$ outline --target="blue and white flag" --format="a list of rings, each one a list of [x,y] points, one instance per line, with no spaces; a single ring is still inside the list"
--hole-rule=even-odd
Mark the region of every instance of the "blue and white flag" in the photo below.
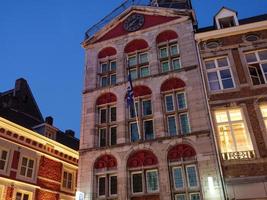
[[[134,103],[134,95],[132,81],[130,73],[128,76],[129,87],[128,85],[127,90],[127,97],[126,95],[127,105],[128,107],[132,106]]]

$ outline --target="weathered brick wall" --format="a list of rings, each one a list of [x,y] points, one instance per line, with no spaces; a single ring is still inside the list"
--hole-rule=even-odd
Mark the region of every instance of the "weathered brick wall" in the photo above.
[[[38,178],[37,181],[38,186],[40,186],[42,188],[49,189],[55,191],[60,191],[60,183],[51,182],[46,180],[43,180]]]
[[[49,192],[37,189],[36,192],[36,196],[35,200],[59,200],[59,195],[54,193]]]
[[[239,177],[258,176],[266,176],[267,170],[267,163],[244,163],[242,164],[233,164],[228,166],[224,166],[223,170],[224,172],[225,178],[232,177]]]
[[[61,182],[62,164],[62,163],[52,160],[44,156],[42,156],[40,160],[39,170],[38,175],[39,176],[50,179],[56,181]]]
[[[12,199],[14,188],[10,187],[7,187],[6,191],[6,195],[5,200],[12,200]]]

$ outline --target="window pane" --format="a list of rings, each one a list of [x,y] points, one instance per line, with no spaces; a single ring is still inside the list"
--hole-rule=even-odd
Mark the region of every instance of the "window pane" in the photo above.
[[[149,67],[144,67],[140,68],[140,77],[144,77],[149,76]]]
[[[105,109],[100,109],[100,123],[103,124],[101,123],[106,123],[107,121],[107,110]]]
[[[137,113],[137,117],[138,115],[138,108],[139,110],[138,104],[139,103],[135,102],[135,106],[132,104],[130,107],[130,118],[135,118],[136,116],[135,109]]]
[[[162,62],[161,64],[162,68],[162,72],[166,72],[169,71],[169,62]]]
[[[224,122],[228,122],[228,120],[227,111],[215,111],[216,122],[219,123]]]
[[[26,176],[30,178],[32,177],[32,174],[33,170],[32,169],[28,169],[27,171],[27,175]]]
[[[261,65],[263,71],[265,76],[265,80],[267,80],[267,63],[265,63]],[[266,82],[266,81],[265,81]]]
[[[7,158],[7,151],[4,151],[3,149],[1,157],[2,160],[6,160]]]
[[[137,64],[137,61],[136,56],[132,56],[134,57],[129,57],[128,60],[128,65],[129,67],[133,66]]]
[[[173,69],[180,69],[181,67],[180,63],[180,59],[174,59],[173,61],[172,59]]]
[[[187,107],[185,93],[178,93],[177,96],[178,105],[178,109],[186,109]]]
[[[230,111],[229,109],[230,120],[233,121],[237,121],[242,120],[242,114],[240,109],[231,109]]]
[[[116,195],[117,193],[117,176],[111,176],[110,179],[110,194],[112,195]]]
[[[22,198],[22,193],[18,192],[16,194],[16,200],[21,200]]]
[[[188,180],[188,186],[191,187],[197,187],[198,185],[198,181],[197,177],[196,168],[195,166],[187,166],[186,169]]]
[[[100,129],[100,136],[99,134],[100,140],[99,138],[100,145],[99,143],[100,147],[102,147],[106,146],[106,129]]]
[[[217,72],[209,72],[208,75],[208,80],[211,81],[218,81],[218,77]]]
[[[220,73],[220,77],[221,75],[222,82],[224,89],[231,88],[233,88],[234,87],[232,79],[230,70],[228,69],[224,70],[221,70]]]
[[[250,53],[245,55],[246,59],[246,60],[248,63],[252,62],[256,62],[257,60],[255,53]]]
[[[158,191],[158,175],[157,171],[147,171],[146,176],[147,174],[147,188],[148,192],[153,192]]]
[[[182,114],[178,117],[180,117],[181,129],[182,134],[185,134],[190,133],[190,129],[188,115],[186,114]]]
[[[144,129],[145,139],[148,140],[150,139],[154,139],[153,123],[153,122],[154,121],[150,120],[148,121],[144,121]]]
[[[116,145],[117,139],[117,127],[111,127],[110,130],[110,144],[112,145]]]
[[[101,66],[101,72],[103,73],[108,71],[108,64],[106,63],[102,63]]]
[[[69,175],[67,188],[70,189],[72,188],[72,174],[70,173],[68,173]]]
[[[262,115],[264,118],[267,117],[267,105],[261,105],[260,107],[262,114]]]
[[[258,52],[260,60],[267,60],[267,50],[263,50],[265,51],[260,51]]]
[[[217,72],[210,72],[208,73],[208,77],[209,85],[211,90],[219,90],[221,89],[220,86],[218,78]]]
[[[168,132],[170,136],[178,135],[177,134],[176,121],[175,116],[170,116],[167,118],[168,126]]]
[[[253,150],[253,149],[251,145],[250,139],[246,130],[244,123],[233,123],[232,126],[233,134],[235,138],[237,149],[237,151],[242,151]]]
[[[115,85],[116,83],[116,74],[112,74],[110,77],[110,79],[111,85]]]
[[[98,180],[98,195],[101,196],[105,196],[105,177],[100,177]]]
[[[140,174],[132,174],[132,189],[133,191],[131,192],[135,193],[139,193],[143,191],[142,176],[141,172]]]
[[[151,115],[152,113],[152,108],[151,101],[149,100],[144,100],[143,102],[142,100],[143,110],[143,116]]]
[[[186,200],[186,198],[184,194],[179,194],[175,196],[175,200]]]
[[[29,195],[28,194],[24,194],[23,199],[24,200],[29,200]]]
[[[25,166],[27,166],[28,159],[24,157],[23,157],[22,161],[22,165]]]
[[[138,128],[138,124],[135,122],[136,123],[131,123],[130,126],[131,140],[131,142],[135,142],[135,141],[139,140]]]
[[[198,193],[191,193],[190,196],[190,200],[200,200],[200,194]]]
[[[164,58],[168,56],[168,52],[166,47],[162,48],[160,48],[160,58]]]
[[[0,170],[4,170],[5,166],[5,161],[1,160],[0,161]]]
[[[34,161],[33,160],[29,160],[28,165],[29,168],[33,168]]]
[[[108,85],[109,81],[108,77],[101,77],[101,86],[104,87]]]
[[[116,69],[116,61],[111,61],[110,64],[110,69],[111,71],[115,71]]]
[[[178,53],[178,47],[176,43],[174,46],[173,44],[170,48],[170,51],[172,56],[175,55],[179,54]]]
[[[21,167],[20,175],[25,176],[26,174],[26,167],[24,166]]]
[[[209,60],[211,61],[205,61],[206,70],[207,69],[211,69],[216,67],[215,64],[214,60]]]
[[[137,71],[136,69],[132,69],[134,70],[130,70],[130,72],[132,80],[134,80],[138,78]]]
[[[173,168],[173,175],[174,185],[175,189],[180,189],[184,187],[184,182],[182,172],[182,168]]]
[[[116,107],[111,107],[110,110],[110,121],[112,122],[116,121]]]
[[[172,95],[168,95],[166,96],[165,97],[165,101],[166,111],[173,111],[174,109],[173,100],[173,96]]]
[[[139,57],[140,61],[139,59],[140,64],[147,63],[148,61],[148,54],[146,53],[142,53],[144,54],[140,54]]]
[[[229,66],[228,63],[228,62],[227,58],[219,58],[221,59],[217,59],[218,65],[220,67],[224,67]]]
[[[218,131],[220,143],[220,148],[222,153],[227,152],[232,152],[236,151],[235,145],[233,141],[233,138],[230,131],[230,126],[228,125],[219,125],[218,127]]]

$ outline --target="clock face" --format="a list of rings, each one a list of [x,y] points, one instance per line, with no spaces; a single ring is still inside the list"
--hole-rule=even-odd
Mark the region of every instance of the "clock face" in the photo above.
[[[130,15],[124,22],[124,26],[123,24],[124,29],[130,32],[133,32],[139,29],[143,26],[144,22],[144,15],[140,14],[134,14]]]

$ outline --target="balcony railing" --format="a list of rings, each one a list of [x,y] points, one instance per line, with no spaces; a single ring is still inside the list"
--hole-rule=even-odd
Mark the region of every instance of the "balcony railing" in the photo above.
[[[231,152],[227,152],[220,154],[222,155],[222,159],[225,160],[245,160],[254,159],[255,157],[255,152],[252,150],[248,151],[243,151]]]

